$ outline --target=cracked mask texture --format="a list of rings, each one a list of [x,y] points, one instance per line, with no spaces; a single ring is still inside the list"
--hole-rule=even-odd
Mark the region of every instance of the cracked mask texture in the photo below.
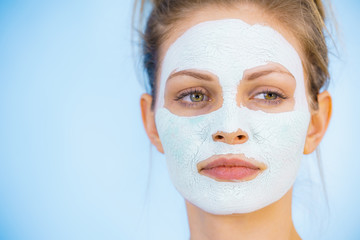
[[[215,214],[248,213],[264,207],[280,199],[291,187],[295,181],[302,157],[306,134],[310,118],[305,92],[304,79],[301,60],[295,49],[286,40],[282,35],[270,27],[257,24],[252,26],[239,19],[226,19],[200,23],[189,29],[169,47],[162,64],[158,99],[155,110],[155,119],[157,128],[164,150],[170,176],[175,187],[185,199],[203,210]],[[296,87],[294,95],[295,103],[293,110],[279,113],[269,113],[251,110],[237,105],[236,98],[237,88],[246,69],[267,64],[273,62],[281,64],[295,77]],[[223,98],[223,104],[221,108],[210,113],[192,117],[177,116],[164,107],[164,94],[166,81],[170,74],[184,69],[196,69],[208,71],[216,75],[222,88]],[[253,158],[266,164],[267,168],[255,178],[249,181],[235,182],[220,182],[208,177],[199,174],[197,168],[198,163],[212,156],[222,154],[243,154],[248,158]],[[230,145],[223,142],[214,142],[211,135],[217,132],[236,132],[240,128],[249,135],[249,140],[242,144]]]

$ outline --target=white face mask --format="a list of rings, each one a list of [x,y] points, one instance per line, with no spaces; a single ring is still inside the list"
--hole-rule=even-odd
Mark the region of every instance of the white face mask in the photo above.
[[[188,30],[173,43],[168,50],[163,61],[161,70],[158,100],[156,107],[156,125],[164,150],[170,175],[174,185],[185,199],[200,208],[210,213],[219,214],[248,213],[264,207],[280,199],[292,186],[296,177],[302,156],[310,115],[305,93],[303,70],[300,58],[294,48],[287,42],[283,36],[270,27],[259,25],[250,25],[239,19],[225,19],[221,20],[204,22],[194,26]],[[245,70],[264,65],[270,62],[281,64],[293,75],[296,81],[294,96],[295,101],[294,108],[290,111],[278,113],[269,113],[262,111],[255,111],[242,106],[238,106],[236,98],[237,90]],[[188,117],[175,115],[164,107],[164,95],[166,82],[170,74],[187,69],[196,69],[208,71],[217,76],[222,89],[223,103],[218,110],[202,115]],[[199,174],[197,167],[198,163],[215,155],[241,154],[248,158],[252,158],[268,167],[253,179],[248,181],[234,182],[221,182],[209,177]],[[213,141],[212,135],[217,132],[234,132],[241,128],[248,135],[248,139],[245,143],[232,145],[222,142]]]

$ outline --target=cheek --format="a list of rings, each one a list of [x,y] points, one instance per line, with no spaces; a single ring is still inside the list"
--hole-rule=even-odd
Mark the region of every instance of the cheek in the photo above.
[[[208,212],[216,214],[247,213],[263,207],[277,200],[287,192],[294,183],[302,156],[303,147],[305,142],[306,131],[309,121],[309,114],[297,111],[275,114],[235,107],[235,109],[227,109],[223,108],[209,114],[195,117],[178,117],[163,107],[156,113],[156,122],[160,138],[163,144],[170,177],[175,187],[185,199]],[[251,181],[239,182],[219,182],[198,173],[197,168],[197,163],[214,155],[222,154],[243,154],[249,158],[253,158],[265,164],[268,168]],[[231,145],[225,143],[213,141],[211,135],[218,131],[235,131],[239,127],[248,133],[250,139],[243,144]]]
[[[195,170],[196,163],[214,155],[233,153],[238,154],[242,153],[249,157],[265,163],[270,166],[280,161],[291,161],[297,159],[302,155],[305,139],[310,117],[308,113],[297,111],[273,114],[260,111],[254,111],[244,108],[239,108],[232,110],[222,108],[212,113],[195,117],[180,117],[173,114],[163,107],[157,112],[156,119],[157,128],[163,145],[166,157],[178,166],[191,164]],[[214,142],[212,138],[213,134],[219,131],[226,132],[234,132],[240,128],[249,135],[249,140],[243,144],[231,145],[220,142]]]
[[[302,154],[305,142],[306,134],[309,121],[309,114],[302,112],[293,111],[279,114],[264,114],[264,116],[259,118],[253,119],[251,126],[252,144],[258,147],[257,151],[253,151],[254,157],[257,157],[268,164],[270,168],[277,166],[279,167],[284,164],[290,164],[293,162],[298,161]]]
[[[175,164],[187,164],[191,162],[195,162],[200,149],[203,144],[210,141],[209,137],[211,137],[210,129],[209,127],[210,123],[207,118],[207,115],[204,115],[196,117],[180,117],[172,113],[168,110],[164,108],[160,108],[156,115],[156,124],[165,153],[166,157],[171,159],[177,163]]]

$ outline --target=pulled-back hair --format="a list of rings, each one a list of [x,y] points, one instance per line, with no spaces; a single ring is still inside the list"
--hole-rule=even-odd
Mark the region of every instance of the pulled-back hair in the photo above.
[[[147,74],[150,92],[153,97],[152,107],[154,105],[156,97],[157,87],[156,75],[158,70],[159,62],[159,50],[160,46],[171,33],[171,29],[180,21],[200,9],[206,6],[211,5],[230,7],[241,4],[250,4],[260,8],[279,22],[295,36],[300,44],[303,57],[302,61],[305,72],[307,88],[310,96],[309,102],[311,107],[316,110],[318,106],[317,96],[321,88],[327,87],[329,78],[328,63],[328,50],[326,44],[324,32],[325,28],[325,10],[321,0],[221,0],[155,0],[151,2],[153,6],[144,31],[142,48],[143,54],[143,64]],[[141,9],[142,9],[147,0],[141,0]]]
[[[325,24],[326,12],[322,0],[155,0],[151,1],[141,0],[139,7],[139,1],[135,1],[135,12],[140,7],[140,20],[145,5],[151,4],[152,9],[146,23],[144,31],[141,35],[142,39],[142,49],[143,65],[147,75],[148,81],[148,91],[152,96],[152,109],[154,109],[157,91],[157,73],[160,63],[159,51],[161,46],[169,36],[176,25],[184,19],[189,17],[197,11],[209,6],[217,6],[233,8],[234,6],[251,5],[256,7],[263,11],[270,17],[278,22],[296,38],[300,46],[300,54],[305,74],[305,81],[308,94],[310,107],[314,110],[318,110],[318,95],[321,89],[326,89],[329,81],[328,58],[328,49],[325,38],[327,31]],[[322,188],[326,202],[327,210],[328,206],[326,190],[322,168],[319,148],[316,148],[317,162]],[[301,196],[308,194],[302,190]],[[311,216],[314,212],[309,211]],[[305,185],[309,187],[307,183]]]

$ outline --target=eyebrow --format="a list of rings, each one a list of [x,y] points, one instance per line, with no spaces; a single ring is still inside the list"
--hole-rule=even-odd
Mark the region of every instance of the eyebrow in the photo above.
[[[200,80],[211,81],[214,79],[210,76],[209,75],[196,72],[187,70],[183,70],[181,71],[176,72],[172,74],[171,74],[167,80],[171,80],[170,79],[175,77],[181,75],[189,76]]]
[[[292,77],[293,78],[295,78],[291,73],[276,66],[277,67],[272,67],[269,69],[268,69],[257,71],[253,73],[247,74],[245,72],[244,80],[253,80],[261,77],[264,76],[274,73],[279,73],[288,75]]]

